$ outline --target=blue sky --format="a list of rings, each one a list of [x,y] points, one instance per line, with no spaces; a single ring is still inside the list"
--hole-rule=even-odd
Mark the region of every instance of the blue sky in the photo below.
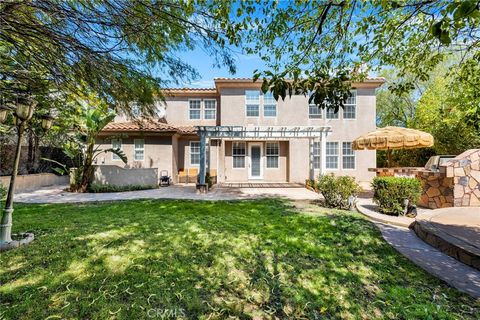
[[[194,49],[196,50],[185,52],[179,55],[182,60],[189,63],[192,66],[199,72],[200,78],[191,82],[192,83],[184,82],[177,86],[182,87],[214,87],[213,77],[252,77],[254,69],[264,70],[264,64],[258,56],[240,54],[238,49],[234,55],[236,59],[237,73],[233,75],[229,73],[228,69],[225,67],[220,68],[220,69],[213,67],[214,62],[212,58],[205,53],[201,48]]]

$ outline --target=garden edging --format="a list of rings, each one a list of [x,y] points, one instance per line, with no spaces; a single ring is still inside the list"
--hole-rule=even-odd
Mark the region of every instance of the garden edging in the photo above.
[[[402,227],[410,228],[414,224],[415,220],[414,218],[410,218],[402,216],[391,216],[379,213],[373,210],[368,208],[367,206],[374,206],[373,202],[369,199],[359,199],[356,204],[357,210],[358,211],[370,219],[379,222],[397,226]]]

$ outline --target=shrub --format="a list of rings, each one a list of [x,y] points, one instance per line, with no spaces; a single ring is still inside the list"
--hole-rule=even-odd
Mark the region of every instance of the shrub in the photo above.
[[[88,189],[88,192],[93,193],[100,193],[119,192],[132,191],[139,190],[154,189],[158,187],[155,185],[127,185],[123,186],[109,185],[95,184],[91,184]]]
[[[305,184],[308,188],[309,187],[313,189],[316,189],[316,185],[315,180],[311,179],[306,179]]]
[[[3,200],[5,197],[7,193],[7,188],[0,183],[0,200]]]
[[[380,212],[391,215],[396,215],[403,214],[404,210],[404,203],[405,199],[408,199],[410,204],[416,204],[420,197],[422,190],[422,186],[420,180],[406,177],[375,177],[372,183],[372,186],[374,190],[374,194],[373,201],[379,205]]]
[[[354,197],[361,191],[361,187],[357,183],[353,177],[345,176],[341,176],[337,177],[333,175],[319,175],[317,183],[317,188],[324,198],[325,205],[328,207],[343,209],[350,209],[349,197],[353,196]]]

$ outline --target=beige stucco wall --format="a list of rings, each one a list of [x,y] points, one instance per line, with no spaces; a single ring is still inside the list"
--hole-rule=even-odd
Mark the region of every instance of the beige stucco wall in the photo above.
[[[240,182],[249,181],[249,168],[250,144],[254,143],[258,143],[262,145],[262,167],[263,179],[255,179],[255,181],[262,182],[260,181],[277,182],[284,182],[288,181],[288,167],[289,145],[287,141],[280,141],[279,144],[280,151],[279,160],[279,168],[266,168],[266,145],[265,141],[246,141],[246,151],[245,168],[233,168],[232,149],[232,141],[224,141],[224,148],[225,156],[223,158],[224,178],[220,181],[231,182]]]
[[[127,168],[158,168],[158,174],[160,174],[161,170],[167,170],[171,176],[174,171],[172,158],[173,159],[172,136],[146,136],[135,134],[128,134],[128,137],[122,137],[122,149],[127,157],[128,161],[126,165],[120,160],[112,160],[112,153],[102,154],[97,157],[96,165],[114,165]],[[134,161],[134,139],[144,139],[144,161]],[[96,142],[104,149],[112,147],[110,137],[100,137]]]
[[[186,126],[205,125],[214,126],[218,124],[220,120],[219,113],[219,103],[218,98],[214,96],[206,97],[196,97],[177,96],[173,97],[166,97],[166,117],[167,123],[178,125]],[[203,120],[204,115],[203,113],[204,109],[203,102],[206,99],[213,99],[217,100],[217,114],[215,120]],[[201,120],[189,120],[189,99],[198,99],[202,100],[201,106]]]
[[[95,168],[93,183],[94,184],[110,185],[119,186],[137,185],[146,186],[154,186],[158,185],[158,178],[159,173],[157,168],[125,168],[114,165],[100,165]]]
[[[308,99],[302,95],[287,97],[284,102],[280,99],[277,104],[277,116],[273,118],[264,118],[261,98],[260,116],[256,118],[247,118],[245,107],[245,89],[259,89],[259,84],[239,84],[238,87],[219,87],[220,93],[219,98],[213,93],[203,94],[187,93],[183,96],[170,96],[166,98],[167,115],[166,119],[168,123],[181,126],[210,125],[271,126],[332,126],[332,133],[327,137],[327,141],[339,142],[339,169],[327,169],[326,173],[354,176],[358,181],[367,184],[374,176],[374,172],[369,172],[368,168],[376,166],[376,151],[356,151],[356,168],[352,170],[342,170],[342,142],[350,142],[362,134],[375,130],[376,110],[375,87],[361,86],[356,88],[357,98],[356,119],[343,119],[342,109],[338,119],[326,119],[324,111],[322,119],[309,119],[308,112]],[[166,141],[158,137],[151,137],[145,140],[145,161],[138,163],[131,161],[133,154],[133,138],[129,144],[124,141],[124,149],[129,159],[129,167],[158,167],[160,172],[163,168],[169,170],[175,181],[178,170],[196,166],[190,164],[189,142],[200,138],[193,136],[175,136]],[[281,152],[286,152],[285,156],[280,158],[285,163],[278,172],[264,168],[264,180],[279,181],[303,182],[308,178],[314,178],[320,173],[319,169],[315,170],[311,169],[310,143],[309,139],[293,139],[281,145]],[[210,141],[209,161],[210,169],[217,169],[218,181],[243,181],[248,180],[248,169],[232,169],[231,150],[231,143],[223,141],[218,144]],[[189,120],[189,97],[197,99],[217,98],[217,120]],[[107,164],[118,164],[118,160],[113,162],[108,154],[103,162]]]
[[[15,191],[21,191],[32,190],[40,188],[47,186],[60,185],[67,185],[69,182],[69,175],[59,176],[55,174],[51,173],[40,173],[38,174],[18,175],[15,181]],[[0,176],[0,182],[3,186],[8,188],[10,181],[10,176]]]
[[[263,117],[263,108],[260,106],[260,116],[256,118],[246,117],[245,104],[245,89],[254,89],[254,85],[250,88],[222,88],[220,102],[222,107],[221,120],[221,125],[262,126],[332,126],[332,133],[328,136],[327,141],[339,141],[339,169],[325,171],[330,174],[355,176],[359,182],[369,182],[374,177],[374,173],[368,171],[368,168],[376,166],[376,151],[356,151],[356,168],[352,170],[342,170],[341,165],[341,142],[350,142],[361,135],[376,129],[376,100],[374,88],[357,88],[357,102],[356,119],[343,119],[342,109],[338,119],[326,119],[324,112],[322,119],[309,119],[308,112],[308,99],[302,95],[296,95],[277,102],[277,118]],[[302,182],[310,176],[317,176],[321,170],[311,171],[309,161],[310,149],[308,139],[302,140],[291,140],[290,149],[291,162],[290,171],[290,180],[294,182]]]
[[[290,160],[290,178],[289,182],[304,183],[306,179],[310,178],[314,175],[311,173],[310,156],[310,143],[309,139],[296,139],[290,141],[290,148],[289,152]]]

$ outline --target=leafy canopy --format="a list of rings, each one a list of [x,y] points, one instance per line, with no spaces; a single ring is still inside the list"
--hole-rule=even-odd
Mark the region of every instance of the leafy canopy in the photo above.
[[[237,44],[235,27],[229,24],[227,6],[221,1],[124,1],[107,0],[103,1],[32,1],[12,0],[0,2],[0,92],[33,91],[29,79],[36,78],[33,82],[46,81],[59,91],[96,91],[104,100],[130,114],[129,102],[135,101],[140,104],[144,112],[153,114],[154,95],[161,95],[159,88],[173,82],[195,78],[198,74],[189,64],[177,57],[176,53],[199,46],[209,53],[216,65],[226,65],[232,73],[236,69],[227,44]]]
[[[263,89],[273,91],[276,97],[285,97],[285,93],[314,91],[311,100],[324,107],[321,102],[327,99],[330,106],[336,109],[342,107],[351,82],[361,81],[368,71],[378,71],[381,67],[394,66],[401,76],[408,74],[413,75],[408,81],[401,81],[390,87],[395,90],[404,92],[413,89],[416,81],[425,81],[433,69],[450,55],[459,53],[463,56],[451,70],[462,73],[470,64],[478,65],[480,58],[480,1],[467,0],[463,1],[388,1],[382,0],[364,1],[348,0],[278,1],[239,1],[235,21],[243,26],[241,34],[245,51],[251,54],[260,54],[268,69],[255,72],[255,78],[266,78]]]

